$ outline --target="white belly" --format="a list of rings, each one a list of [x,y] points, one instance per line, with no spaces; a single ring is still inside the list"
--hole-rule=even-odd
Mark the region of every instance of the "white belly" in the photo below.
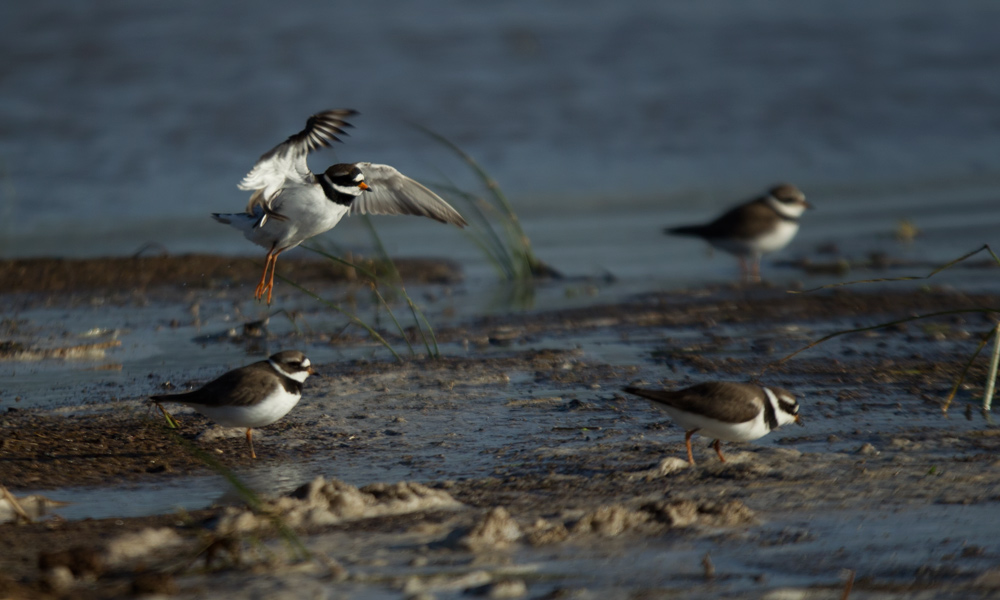
[[[764,421],[763,411],[753,420],[741,423],[731,424],[705,418],[699,415],[678,411],[670,407],[656,405],[657,407],[669,414],[672,420],[687,431],[697,429],[699,433],[705,436],[726,441],[742,442],[755,440],[766,435],[769,431]]]
[[[771,233],[759,238],[753,243],[755,247],[754,251],[759,254],[763,254],[773,252],[781,249],[788,245],[797,233],[799,226],[798,222],[785,221],[781,221],[776,229]]]
[[[272,210],[285,218],[284,220],[269,217],[262,228],[244,230],[245,237],[255,243],[269,249],[273,246],[280,249],[292,248],[312,237],[327,231],[335,226],[348,211],[348,207],[328,200],[319,185],[309,185],[284,189],[271,203]]]
[[[797,233],[799,226],[798,222],[781,221],[772,232],[754,239],[743,239],[713,238],[706,240],[713,246],[728,253],[740,256],[758,256],[779,250],[787,245]]]
[[[271,424],[285,416],[298,402],[301,396],[289,393],[280,385],[277,390],[273,392],[262,402],[255,405],[245,406],[209,406],[197,404],[190,404],[196,410],[220,425],[227,427],[255,428]]]

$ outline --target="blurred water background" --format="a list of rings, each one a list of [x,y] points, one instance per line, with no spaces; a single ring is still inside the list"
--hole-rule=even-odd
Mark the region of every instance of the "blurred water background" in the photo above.
[[[997,238],[1000,230],[1000,5],[992,0],[811,3],[788,0],[678,2],[522,1],[475,3],[458,1],[284,2],[239,1],[147,3],[112,0],[93,3],[6,2],[0,11],[0,256],[126,256],[151,241],[172,252],[260,253],[236,232],[211,221],[208,212],[241,210],[247,196],[235,187],[259,155],[302,127],[307,116],[324,108],[351,107],[361,111],[347,144],[310,157],[316,171],[340,160],[387,162],[421,181],[476,186],[462,163],[408,124],[416,122],[448,137],[478,159],[509,195],[541,257],[569,273],[592,274],[608,269],[625,276],[724,279],[736,274],[733,262],[717,258],[709,264],[702,243],[663,237],[662,226],[700,221],[780,180],[797,183],[815,206],[786,257],[832,241],[846,252],[882,246],[923,259],[944,261]],[[455,231],[418,219],[378,218],[377,226],[396,255],[454,256],[474,272],[485,267],[474,246]],[[370,248],[367,231],[350,218],[326,236],[344,248]],[[912,220],[924,235],[904,250],[891,244],[893,228],[903,218]]]

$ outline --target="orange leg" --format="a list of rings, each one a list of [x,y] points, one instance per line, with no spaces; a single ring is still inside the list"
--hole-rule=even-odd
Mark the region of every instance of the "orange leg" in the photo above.
[[[689,464],[693,466],[695,463],[693,456],[691,442],[691,438],[694,433],[699,430],[695,429],[686,432],[685,438],[687,453],[688,460]]]
[[[268,283],[266,287],[267,293],[267,301],[268,307],[271,303],[271,301],[273,286],[273,282],[275,273],[276,265],[276,261],[282,250],[278,250],[273,254],[271,272],[270,277]]]
[[[268,270],[271,266],[274,260],[274,247],[267,253],[265,265],[260,282],[258,284],[255,290],[255,299],[259,301],[262,297],[266,287],[266,285]]]
[[[282,250],[275,250],[273,247],[268,253],[263,274],[259,283],[255,291],[255,300],[261,300],[266,292],[267,296],[267,304],[270,306],[273,286],[274,273],[276,266],[276,261]],[[270,268],[270,277],[268,277],[268,272]]]
[[[721,441],[718,439],[716,439],[713,444],[713,448],[714,447],[721,462],[725,463],[726,461],[721,450]]]
[[[246,437],[250,450],[251,458],[256,459],[256,455],[254,451],[252,440],[252,429],[248,428],[246,431]]]

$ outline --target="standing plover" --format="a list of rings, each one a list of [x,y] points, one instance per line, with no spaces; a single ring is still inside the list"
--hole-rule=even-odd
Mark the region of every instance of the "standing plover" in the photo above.
[[[700,237],[716,248],[737,256],[740,262],[741,272],[745,281],[760,281],[760,260],[762,255],[784,248],[795,236],[799,228],[799,219],[805,210],[811,207],[800,190],[791,184],[782,184],[772,188],[764,195],[734,207],[708,224],[666,228],[664,233]]]
[[[300,400],[304,381],[314,372],[309,361],[301,351],[287,350],[272,355],[269,359],[232,370],[196,390],[187,393],[151,396],[151,400],[167,415],[160,402],[176,402],[188,405],[222,426],[246,428],[246,437],[252,458],[256,458],[252,441],[252,428],[271,424],[285,416]]]
[[[675,391],[646,389],[629,386],[624,391],[650,400],[655,407],[665,412],[680,426],[684,428],[688,462],[694,464],[691,443],[691,436],[697,432],[715,438],[713,445],[721,461],[725,462],[721,447],[721,441],[750,441],[760,438],[782,425],[793,422],[800,423],[798,402],[789,392],[781,388],[760,386],[752,384],[724,382],[708,382]]]

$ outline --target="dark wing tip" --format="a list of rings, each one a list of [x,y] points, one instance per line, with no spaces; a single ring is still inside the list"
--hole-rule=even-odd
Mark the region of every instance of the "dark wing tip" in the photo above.
[[[317,123],[321,123],[336,128],[342,127],[347,128],[353,128],[352,124],[345,120],[346,119],[361,114],[352,109],[336,109],[321,112],[313,115],[308,119],[306,128],[308,129]]]
[[[673,405],[672,399],[676,393],[668,390],[658,389],[649,389],[632,386],[628,386],[622,389],[624,392],[635,395],[653,402],[668,405]]]
[[[633,386],[627,386],[621,389],[627,393],[637,395],[641,395],[646,390]]]
[[[310,152],[323,147],[330,147],[332,142],[343,142],[338,136],[350,136],[344,129],[354,127],[344,119],[360,113],[352,109],[335,109],[320,112],[309,117],[305,129],[289,138],[293,144],[303,144]]]
[[[355,116],[361,114],[357,110],[346,108],[340,109],[328,109],[314,115],[314,117],[331,116],[339,118]]]
[[[684,226],[668,227],[663,229],[663,233],[669,235],[701,236],[702,232],[702,226],[692,225],[694,226]]]

